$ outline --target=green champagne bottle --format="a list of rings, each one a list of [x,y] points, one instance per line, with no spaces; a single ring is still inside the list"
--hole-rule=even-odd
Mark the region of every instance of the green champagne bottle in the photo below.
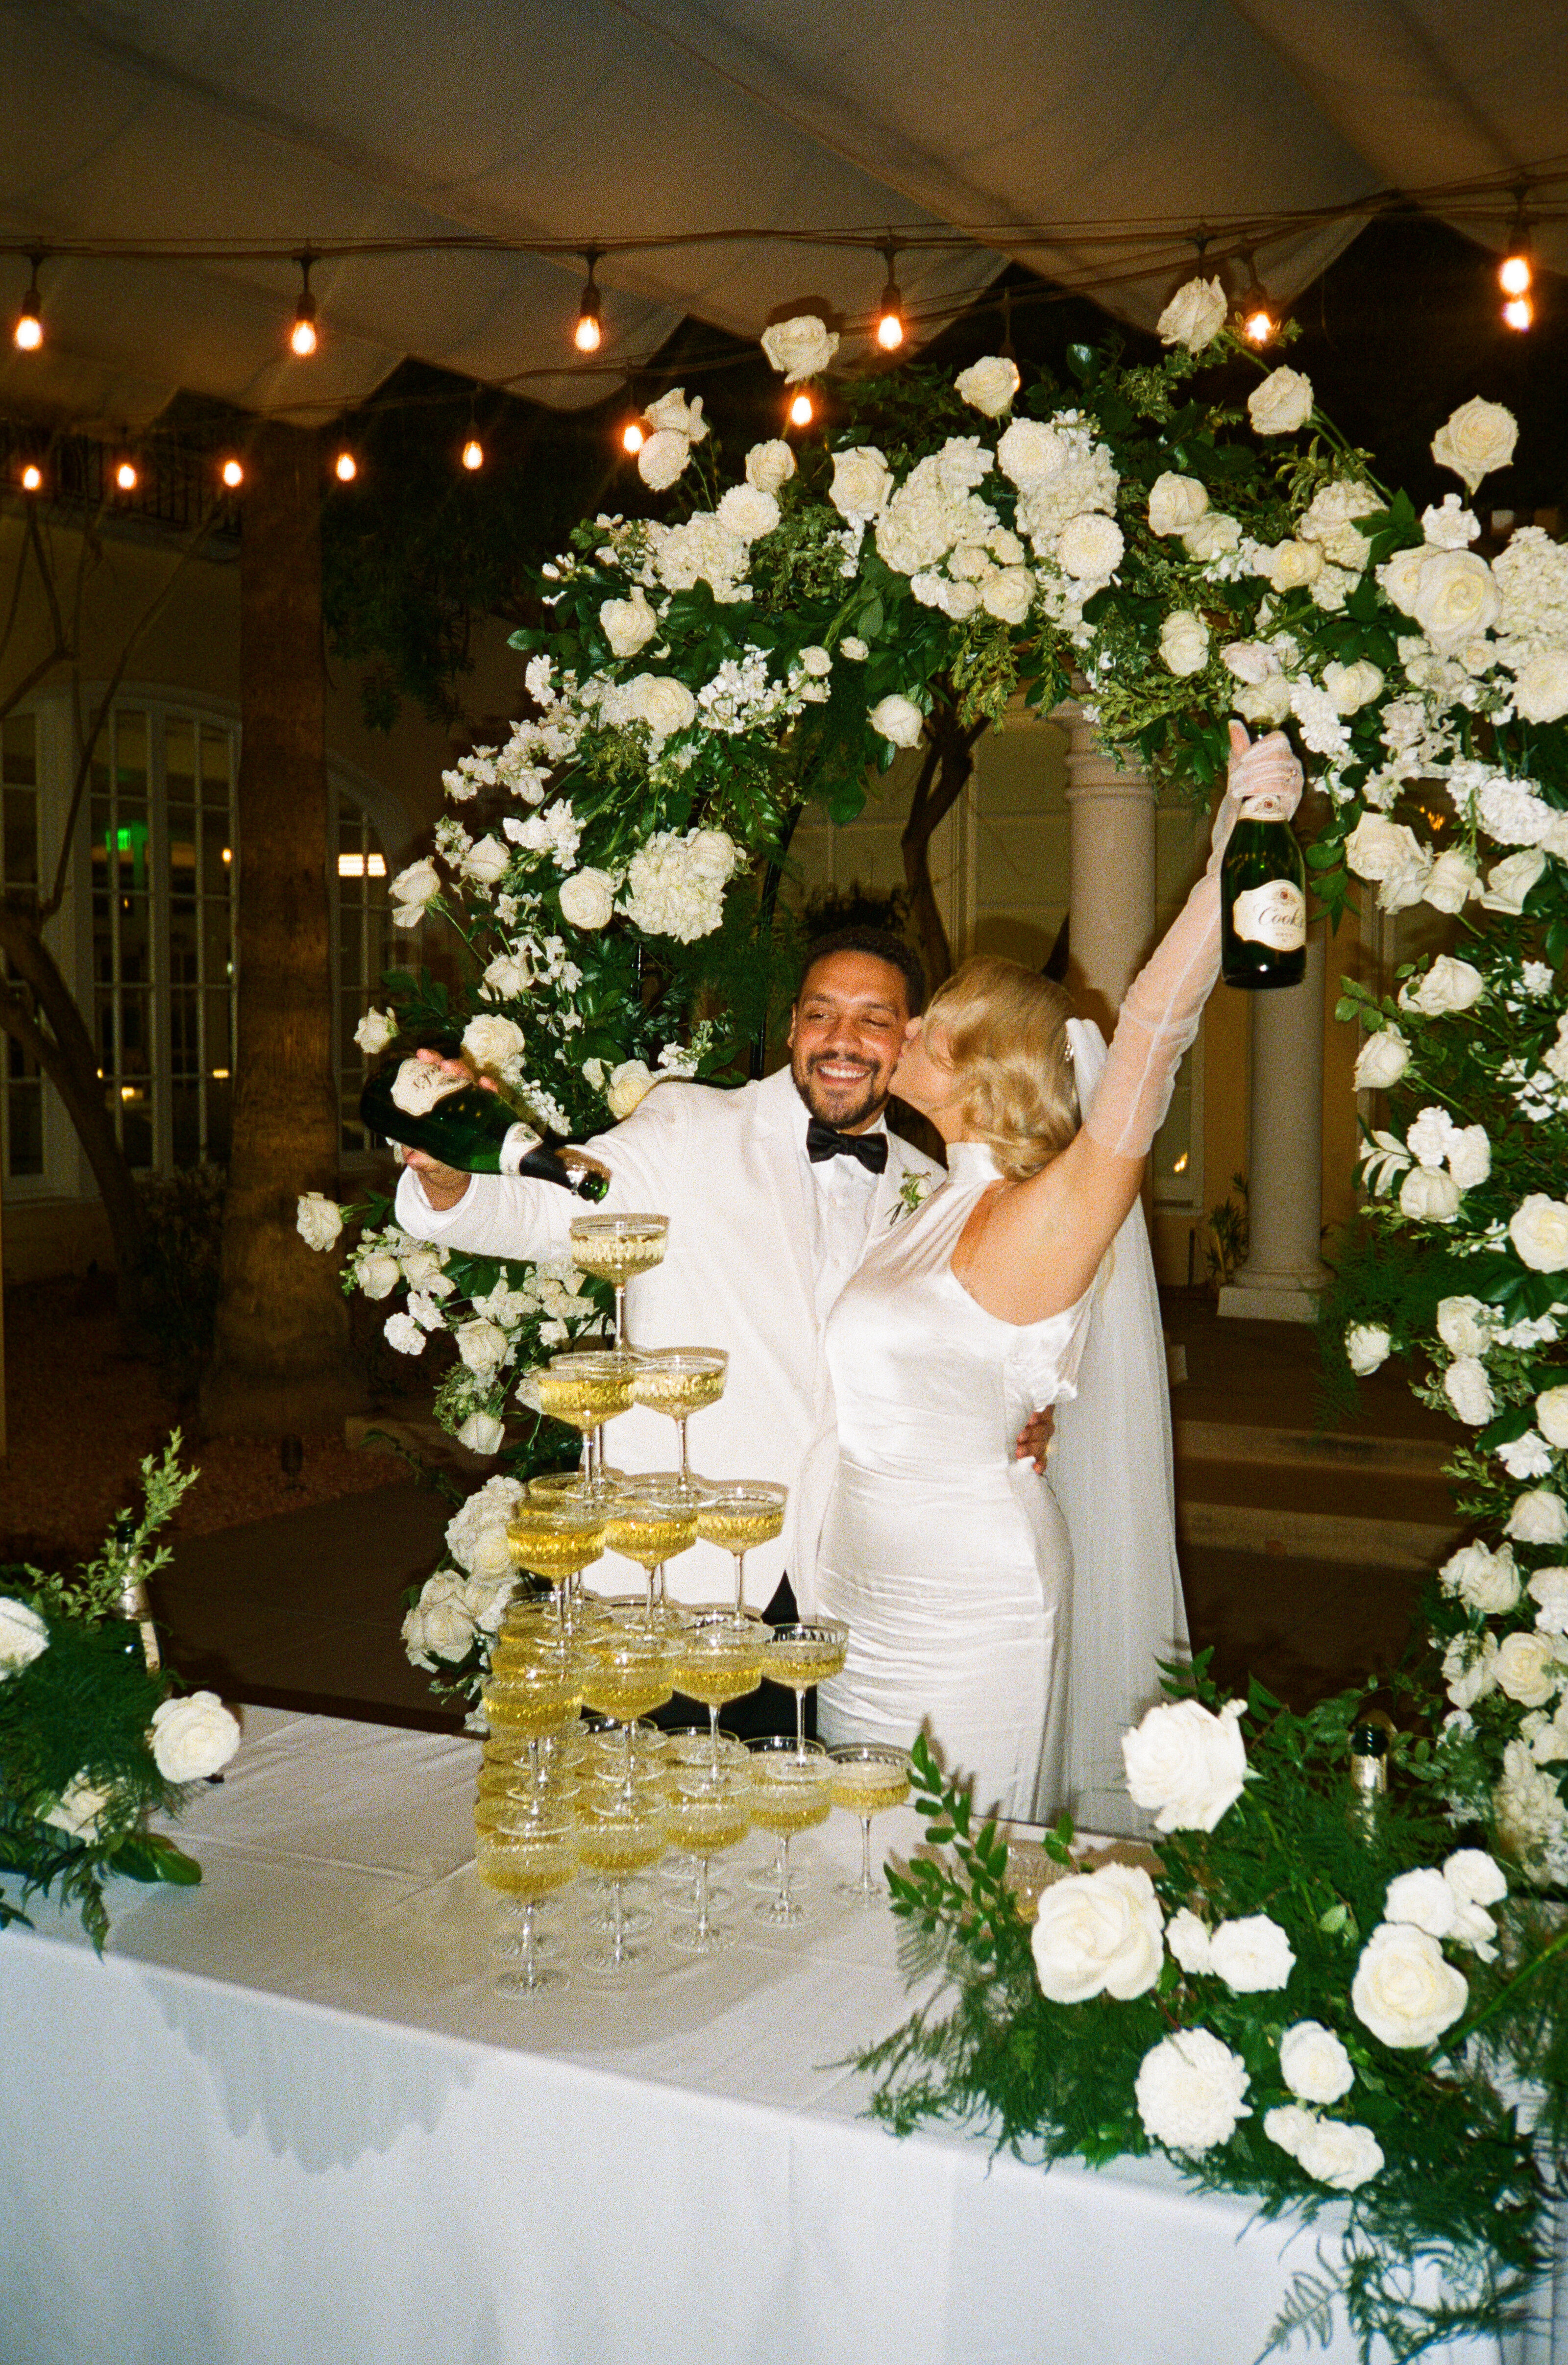
[[[442,1080],[427,1063],[418,1061],[405,1040],[362,1088],[360,1118],[372,1134],[420,1150],[442,1164],[465,1172],[533,1177],[554,1183],[592,1203],[602,1199],[609,1186],[610,1175],[598,1162],[521,1123],[503,1097],[476,1084]],[[456,1057],[456,1046],[428,1041],[425,1046]],[[425,1080],[433,1077],[445,1087],[432,1093]]]
[[[1283,812],[1266,811],[1267,799],[1251,801],[1247,817],[1237,822],[1222,859],[1222,976],[1226,984],[1252,991],[1300,984],[1305,974],[1306,903],[1305,866],[1301,848]]]
[[[1347,1815],[1352,1833],[1367,1845],[1376,1845],[1383,1834],[1385,1819],[1388,1779],[1388,1732],[1381,1721],[1361,1721],[1351,1730],[1350,1744],[1350,1803]]]

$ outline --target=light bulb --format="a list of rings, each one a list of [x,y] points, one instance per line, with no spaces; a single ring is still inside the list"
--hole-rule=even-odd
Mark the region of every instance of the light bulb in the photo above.
[[[222,484],[230,489],[238,488],[242,483],[244,476],[243,466],[237,457],[230,456],[223,461],[219,472]]]
[[[802,389],[795,394],[790,403],[788,415],[790,423],[798,428],[805,428],[811,424],[813,415],[813,406],[810,395]]]
[[[1533,306],[1528,295],[1519,295],[1510,298],[1502,308],[1503,322],[1514,331],[1527,331],[1533,324]]]
[[[1529,254],[1516,248],[1506,255],[1499,266],[1497,275],[1500,287],[1509,297],[1526,295],[1532,286],[1533,275]]]
[[[463,448],[461,456],[463,468],[471,472],[476,471],[482,467],[485,456],[483,447],[476,436],[470,435]]]
[[[23,466],[20,476],[20,482],[23,489],[29,493],[40,490],[43,483],[42,470],[37,464],[28,463]]]
[[[892,273],[890,253],[889,259],[889,278],[880,298],[876,332],[877,342],[883,351],[892,352],[902,345],[905,334],[901,294]]]
[[[346,448],[338,453],[334,464],[334,472],[338,480],[345,484],[353,482],[357,475],[357,464],[353,454]]]
[[[308,358],[318,351],[317,304],[308,284],[312,257],[307,252],[297,257],[302,272],[302,287],[289,340],[291,349],[297,357]]]
[[[599,250],[589,250],[586,252],[587,277],[580,302],[579,314],[574,332],[574,342],[577,350],[585,354],[598,352],[601,342],[601,297],[594,276]]]
[[[14,342],[17,349],[26,352],[38,351],[43,341],[43,330],[34,299],[30,298],[24,304],[14,327]]]
[[[641,451],[646,440],[646,432],[641,420],[634,419],[626,422],[622,430],[621,439],[622,447],[626,454],[633,456]]]
[[[115,470],[115,482],[118,489],[124,493],[135,491],[139,481],[137,467],[129,458],[120,460]]]
[[[1242,334],[1255,345],[1263,346],[1270,342],[1277,333],[1277,323],[1273,316],[1264,305],[1255,305],[1245,315],[1242,324]]]

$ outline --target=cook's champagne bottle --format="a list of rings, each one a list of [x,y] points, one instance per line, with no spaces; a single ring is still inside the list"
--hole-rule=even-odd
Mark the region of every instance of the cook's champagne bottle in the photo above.
[[[1222,976],[1226,984],[1254,991],[1301,983],[1305,972],[1306,902],[1304,856],[1282,807],[1268,798],[1255,798],[1235,826],[1222,859]]]
[[[607,1171],[584,1154],[520,1121],[505,1099],[476,1083],[445,1079],[411,1052],[400,1059],[394,1055],[364,1083],[360,1101],[361,1119],[371,1133],[422,1151],[442,1164],[466,1172],[532,1177],[554,1183],[592,1203],[603,1198],[610,1182]],[[431,1041],[427,1047],[454,1057],[457,1047]],[[432,1093],[431,1079],[441,1088]]]

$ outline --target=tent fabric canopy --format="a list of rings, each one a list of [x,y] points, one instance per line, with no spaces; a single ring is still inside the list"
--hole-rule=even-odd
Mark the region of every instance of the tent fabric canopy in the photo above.
[[[132,240],[221,245],[465,237],[593,241],[731,230],[903,233],[963,228],[972,243],[900,255],[899,277],[913,321],[935,319],[978,293],[1013,256],[1148,327],[1193,250],[1182,226],[1352,206],[1376,193],[1512,174],[1553,156],[1568,84],[1568,10],[1550,0],[1484,11],[1450,0],[342,0],[311,12],[274,0],[0,0],[7,75],[0,237],[21,245]],[[409,354],[566,409],[599,400],[688,314],[749,338],[778,305],[811,289],[847,316],[852,361],[882,282],[881,259],[863,248],[802,248],[760,236],[608,254],[599,266],[606,331],[597,367],[577,364],[570,344],[583,275],[580,258],[490,251],[326,257],[313,267],[322,346],[307,364],[285,349],[300,274],[287,260],[54,256],[42,269],[46,348],[0,362],[0,400],[85,424],[142,426],[180,389],[318,421],[366,397]],[[1356,219],[1305,223],[1260,247],[1258,266],[1277,296],[1296,295],[1356,233]],[[1134,246],[1024,236],[1039,224],[1146,224]],[[1568,269],[1568,228],[1553,222],[1535,233],[1538,259]],[[7,311],[27,286],[20,258],[0,269]]]

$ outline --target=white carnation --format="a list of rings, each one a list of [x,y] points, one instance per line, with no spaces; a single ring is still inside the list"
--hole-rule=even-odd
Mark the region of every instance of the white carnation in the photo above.
[[[1200,2154],[1228,2140],[1241,2119],[1251,2114],[1244,2101],[1249,2081],[1244,2060],[1205,2029],[1181,2030],[1160,2040],[1144,2057],[1136,2078],[1135,2095],[1141,2124],[1151,2138],[1176,2151]]]
[[[1125,554],[1125,538],[1114,520],[1096,511],[1089,511],[1072,520],[1064,527],[1058,544],[1058,559],[1063,572],[1073,578],[1083,579],[1110,577]]]
[[[719,502],[716,513],[722,524],[747,545],[775,531],[781,516],[778,503],[775,496],[748,483],[729,488]]]
[[[1521,720],[1536,725],[1556,721],[1568,712],[1568,648],[1550,647],[1529,657],[1517,675],[1515,689],[1515,707]]]
[[[1030,419],[1019,419],[1013,421],[1001,436],[996,448],[996,462],[1002,474],[1021,488],[1031,488],[1062,468],[1069,452],[1060,433],[1050,425]]]
[[[426,1341],[426,1332],[407,1312],[398,1312],[389,1317],[384,1326],[384,1335],[388,1344],[396,1351],[412,1356],[422,1354]]]

